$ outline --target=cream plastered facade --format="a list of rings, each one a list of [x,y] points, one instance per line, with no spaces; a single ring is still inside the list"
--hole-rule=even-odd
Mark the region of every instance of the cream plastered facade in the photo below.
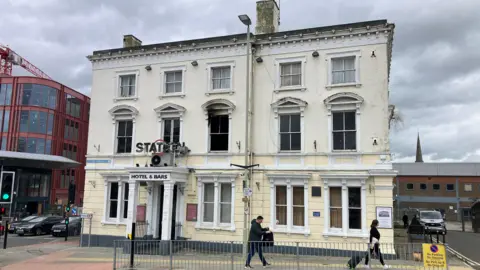
[[[134,204],[146,204],[147,233],[155,238],[170,239],[171,224],[159,230],[159,219],[165,224],[172,219],[173,185],[177,185],[175,220],[180,225],[174,236],[203,241],[242,241],[244,206],[243,200],[243,171],[229,164],[244,164],[246,94],[246,35],[210,39],[96,52],[90,58],[93,68],[89,136],[84,199],[84,212],[93,213],[92,235],[127,236],[135,219]],[[392,207],[392,179],[395,175],[390,160],[389,137],[389,93],[388,88],[393,26],[383,21],[348,25],[340,28],[296,31],[257,36],[253,40],[251,95],[252,102],[250,164],[258,164],[251,176],[252,194],[250,198],[249,221],[260,214],[265,218],[264,225],[275,231],[275,240],[298,241],[365,242],[368,238],[370,222],[376,217],[376,206]],[[192,150],[189,154],[176,160],[177,167],[143,167],[150,162],[151,155],[134,151],[137,142],[151,142],[162,138],[163,120],[172,117],[180,119],[180,140]],[[219,205],[214,206],[214,222],[202,222],[203,206],[203,187],[204,183],[215,183],[215,202],[217,204],[221,183],[230,183],[233,191],[231,222],[225,225],[219,221]],[[356,111],[357,151],[332,151],[332,114],[336,111]],[[218,107],[229,116],[229,152],[209,153],[208,118],[207,110]],[[301,150],[294,152],[279,152],[279,115],[299,112],[301,116]],[[355,83],[332,85],[332,57],[355,56]],[[109,184],[113,182],[129,183],[128,191],[120,184],[119,194],[128,193],[128,218],[122,218],[123,208],[118,207],[118,218],[108,218]],[[348,187],[361,187],[361,230],[348,230]],[[115,154],[117,123],[126,119],[133,119],[132,154]],[[301,62],[301,86],[283,88],[280,85],[280,64],[288,62]],[[330,228],[330,187],[342,187],[343,228]],[[297,186],[304,187],[305,226],[299,227],[292,225],[292,197],[291,188]],[[287,226],[275,226],[275,185],[287,185]],[[231,88],[211,91],[211,68],[216,66],[231,66]],[[182,91],[173,95],[164,94],[164,73],[172,70],[182,71]],[[119,96],[119,77],[123,74],[135,74],[135,96],[127,98]],[[139,173],[147,175],[166,173],[167,177],[160,181],[148,181],[145,187],[129,176]],[[197,221],[186,221],[187,204],[198,204]],[[382,242],[393,242],[393,229],[381,229]],[[160,185],[164,186],[163,213],[159,211]],[[312,187],[321,187],[321,196],[312,198]]]

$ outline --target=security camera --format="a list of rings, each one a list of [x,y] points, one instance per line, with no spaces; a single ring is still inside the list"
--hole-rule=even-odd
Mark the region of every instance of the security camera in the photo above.
[[[240,173],[240,176],[244,176],[245,174],[244,173]]]

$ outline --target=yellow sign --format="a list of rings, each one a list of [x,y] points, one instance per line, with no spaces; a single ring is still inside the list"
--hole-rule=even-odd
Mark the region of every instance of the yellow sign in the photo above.
[[[432,244],[424,243],[423,246],[423,255],[424,267],[426,267],[447,268],[446,255],[446,253],[445,246],[440,244]]]

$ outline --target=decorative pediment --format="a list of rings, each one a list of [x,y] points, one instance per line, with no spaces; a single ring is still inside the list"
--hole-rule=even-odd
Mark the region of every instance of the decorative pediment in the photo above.
[[[308,104],[307,102],[298,98],[290,97],[284,97],[286,98],[282,98],[271,104],[275,114],[275,117],[278,117],[278,114],[285,113],[300,113],[303,118],[303,113],[305,109],[305,108]]]
[[[167,117],[182,117],[186,110],[184,107],[173,103],[166,103],[154,109],[155,113],[156,112],[159,119]]]
[[[354,110],[358,114],[360,114],[360,108],[364,101],[362,97],[357,94],[349,92],[343,92],[334,94],[326,98],[324,101],[328,111],[329,116],[332,110]]]
[[[109,112],[111,115],[114,122],[120,119],[130,119],[135,120],[136,116],[140,113],[139,112],[135,107],[129,105],[121,104],[123,105],[118,105],[109,110]]]
[[[364,102],[363,98],[357,94],[349,92],[344,92],[340,93],[334,94],[328,97],[324,100],[324,103],[328,105],[332,105],[351,104],[360,104]]]
[[[202,109],[205,111],[214,110],[235,110],[236,106],[230,101],[225,99],[214,99],[206,102],[202,105]]]

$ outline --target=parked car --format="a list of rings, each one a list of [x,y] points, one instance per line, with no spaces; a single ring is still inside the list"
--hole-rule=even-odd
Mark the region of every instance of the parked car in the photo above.
[[[16,231],[17,235],[22,236],[26,234],[32,234],[37,235],[46,234],[50,234],[53,225],[58,223],[64,218],[60,216],[41,216],[43,217],[38,217],[27,222],[20,224],[16,229]]]
[[[447,231],[443,217],[441,213],[442,212],[431,210],[421,210],[418,214],[419,219],[421,226],[422,224],[425,228],[425,232],[428,234],[447,234]]]
[[[68,231],[68,235],[71,236],[75,236],[80,234],[81,230],[81,218],[79,217],[71,217],[69,218]],[[54,225],[51,230],[52,236],[56,237],[59,236],[65,236],[66,232],[66,228],[65,219],[61,221],[61,222]]]
[[[29,216],[28,216],[20,220],[16,221],[13,222],[9,224],[9,228],[8,229],[9,233],[14,233],[16,232],[16,228],[21,224],[32,220],[38,217],[39,216],[33,215]]]

